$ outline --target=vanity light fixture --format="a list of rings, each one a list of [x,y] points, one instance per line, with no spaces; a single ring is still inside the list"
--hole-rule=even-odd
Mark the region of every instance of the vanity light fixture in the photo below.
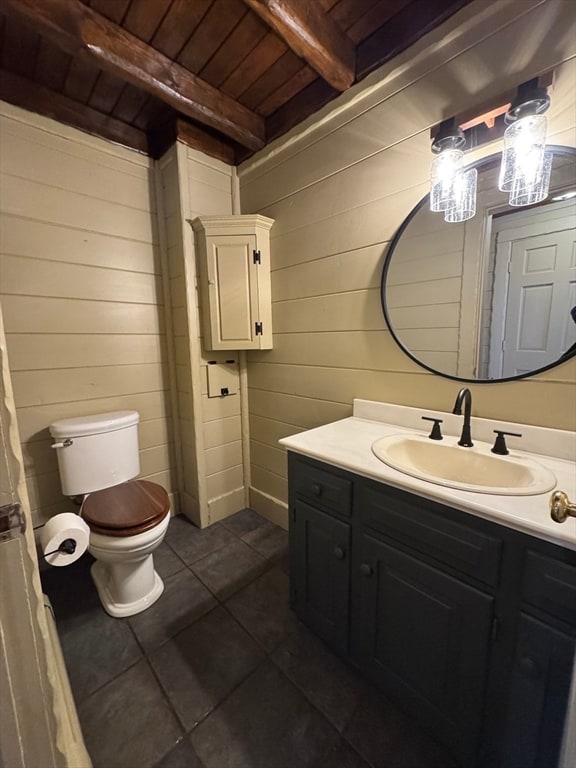
[[[466,141],[463,130],[456,124],[454,117],[442,123],[432,143],[432,152],[437,155],[432,164],[431,169],[430,207],[433,212],[443,212],[446,222],[462,222],[474,216],[476,209],[477,169],[472,169],[467,171],[464,167],[463,160],[464,155],[463,151]]]
[[[551,104],[547,89],[553,84],[553,70],[520,85],[515,91],[507,91],[477,106],[444,121],[431,129],[432,151],[437,156],[432,163],[430,189],[430,210],[443,213],[446,222],[462,222],[474,216],[476,211],[477,173],[475,169],[466,169],[464,162],[464,146],[477,147],[489,142],[504,139],[498,189],[509,193],[509,206],[528,206],[542,202],[548,196],[553,157],[553,153],[546,150],[547,119],[544,114]]]
[[[509,192],[509,202],[511,206],[533,205],[547,198],[549,186],[553,154],[546,151],[547,118],[543,115],[551,104],[546,88],[541,87],[537,78],[520,85],[515,98],[511,104],[504,118],[507,125],[504,135],[504,145],[499,182],[499,190]]]

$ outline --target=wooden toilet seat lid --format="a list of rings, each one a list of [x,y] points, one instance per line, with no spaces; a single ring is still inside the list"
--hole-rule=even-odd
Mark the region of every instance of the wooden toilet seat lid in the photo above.
[[[164,488],[152,482],[143,480],[135,480],[89,494],[82,506],[81,515],[92,531],[112,536],[129,536],[144,532],[155,526],[169,513],[170,507],[169,498]]]

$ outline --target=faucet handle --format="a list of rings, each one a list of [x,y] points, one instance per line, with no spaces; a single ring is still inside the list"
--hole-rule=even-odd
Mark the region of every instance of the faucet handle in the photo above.
[[[506,445],[505,436],[509,436],[522,437],[522,434],[509,432],[498,430],[494,430],[497,436],[495,440],[494,445],[490,452],[500,455],[508,455],[509,451]]]
[[[420,417],[424,420],[430,421],[434,422],[432,429],[429,436],[429,439],[436,440],[442,440],[443,438],[441,432],[440,425],[444,420],[432,417]]]

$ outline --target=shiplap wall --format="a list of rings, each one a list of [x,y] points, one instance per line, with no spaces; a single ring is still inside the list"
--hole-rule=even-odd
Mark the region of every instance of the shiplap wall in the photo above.
[[[248,354],[251,451],[251,505],[279,521],[285,520],[287,490],[285,454],[277,444],[278,438],[349,415],[355,397],[450,411],[459,383],[432,374],[417,366],[396,346],[384,323],[380,305],[379,284],[387,245],[405,217],[427,191],[431,157],[429,131],[438,122],[555,66],[557,70],[550,113],[552,142],[575,146],[576,40],[573,4],[559,0],[502,0],[490,4],[479,0],[465,8],[390,64],[239,168],[242,213],[261,213],[276,219],[271,242],[274,350]],[[474,415],[572,429],[576,424],[575,361],[525,381],[472,386]],[[495,151],[492,145],[470,154],[470,161]]]
[[[164,315],[151,164],[146,157],[3,103],[1,120],[1,297],[13,385],[34,524],[40,524],[49,516],[70,508],[61,493],[55,453],[50,447],[49,424],[58,419],[130,408],[140,412],[141,475],[164,486],[171,493],[175,488]]]
[[[245,495],[241,416],[241,397],[239,393],[225,397],[208,397],[207,367],[209,362],[223,363],[232,358],[238,360],[238,353],[206,351],[203,346],[203,331],[200,318],[200,301],[197,285],[198,269],[194,236],[190,221],[201,215],[231,215],[233,211],[233,168],[178,143],[158,163],[166,233],[166,244],[175,346],[175,362],[180,441],[182,448],[182,510],[197,524],[204,527],[245,507]]]
[[[463,265],[463,258],[466,224],[455,225],[451,228],[446,226],[442,214],[432,212],[427,208],[422,208],[408,226],[395,252],[395,257],[388,271],[386,297],[389,314],[398,337],[423,362],[438,370],[455,376],[458,372]]]
[[[208,385],[207,370],[208,361],[223,363],[229,359],[239,360],[239,353],[206,351],[203,342],[204,336],[200,315],[200,294],[196,289],[196,327],[199,335],[200,357],[202,436],[205,454],[204,470],[206,481],[207,523],[212,523],[245,507],[245,497],[241,421],[241,399],[238,373],[238,393],[227,397],[208,397]],[[233,168],[191,149],[186,148],[188,192],[185,213],[194,250],[196,275],[199,274],[194,236],[189,222],[200,215],[233,215]]]

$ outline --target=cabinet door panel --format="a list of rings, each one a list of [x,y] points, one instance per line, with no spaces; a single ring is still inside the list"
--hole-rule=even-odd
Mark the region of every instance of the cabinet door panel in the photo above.
[[[483,706],[486,672],[489,660],[493,606],[493,598],[365,534],[362,540],[362,556],[354,564],[356,584],[353,600],[360,608],[361,616],[353,615],[353,652],[359,662],[389,694],[420,721],[425,724],[461,758],[472,762],[478,739]]]
[[[350,568],[349,564],[350,526],[298,501],[295,506],[295,517],[291,530],[291,559],[292,598],[297,613],[310,627],[338,652],[348,654],[349,590]]]
[[[560,749],[569,692],[575,644],[575,640],[529,616],[521,615],[519,631],[508,698],[505,733],[501,755],[501,768],[556,768]]]
[[[255,333],[255,322],[260,319],[254,316],[258,306],[256,266],[253,259],[253,253],[256,248],[256,237],[248,235],[207,237],[207,250],[208,292],[210,304],[210,323],[214,348],[233,349],[251,348],[258,345]]]

